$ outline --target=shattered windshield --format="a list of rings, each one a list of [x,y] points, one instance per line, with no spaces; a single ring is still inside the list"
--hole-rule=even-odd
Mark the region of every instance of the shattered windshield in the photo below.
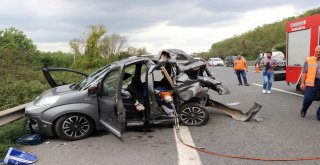
[[[93,82],[94,82],[105,73],[106,70],[108,70],[110,65],[104,67],[100,69],[99,69],[90,75],[85,79],[80,82],[75,84],[72,86],[70,87],[74,90],[83,90],[83,88],[87,87],[87,86]]]

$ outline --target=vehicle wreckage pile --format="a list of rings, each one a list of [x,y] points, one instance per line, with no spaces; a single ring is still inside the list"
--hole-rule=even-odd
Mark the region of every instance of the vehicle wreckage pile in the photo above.
[[[214,78],[204,62],[195,60],[184,52],[181,54],[181,50],[171,49],[161,51],[158,63],[161,67],[161,69],[173,90],[178,96],[177,100],[182,101],[182,104],[186,104],[186,102],[193,102],[193,104],[198,104],[205,109],[208,107],[214,108],[232,117],[233,119],[241,121],[247,121],[254,117],[258,113],[262,106],[256,103],[245,113],[240,110],[233,108],[227,106],[223,104],[213,100],[211,98],[208,94],[208,89],[211,89],[215,91],[220,95],[224,95],[230,93],[228,89],[223,87],[221,82],[218,81]],[[189,124],[192,123],[197,123],[197,119],[199,119],[202,117],[195,115],[193,119],[189,117],[184,119],[184,115],[191,115],[188,113],[183,113],[179,109],[178,116],[183,125],[201,125],[199,124]],[[189,59],[183,64],[177,65],[177,56],[185,56],[184,59]],[[170,73],[175,73],[170,76],[167,70],[171,70]],[[181,104],[176,103],[175,105],[181,106]],[[176,70],[174,70],[174,66],[177,66]],[[163,67],[169,65],[172,67]]]

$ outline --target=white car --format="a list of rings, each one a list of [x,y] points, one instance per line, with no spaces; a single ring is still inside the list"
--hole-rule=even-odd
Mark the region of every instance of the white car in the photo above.
[[[222,59],[220,58],[209,58],[208,63],[210,66],[224,66],[224,63]]]
[[[285,60],[285,55],[280,51],[272,51],[272,57],[277,57],[283,60]],[[266,53],[261,53],[260,52],[259,57],[266,57]]]

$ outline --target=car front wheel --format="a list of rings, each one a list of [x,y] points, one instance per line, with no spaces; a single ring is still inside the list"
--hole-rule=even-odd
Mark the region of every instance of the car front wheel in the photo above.
[[[206,109],[202,107],[197,103],[186,103],[186,104],[182,106],[179,110],[179,119],[181,123],[181,124],[189,126],[200,126],[206,124],[209,119],[209,113]]]
[[[55,124],[55,131],[58,136],[63,139],[66,140],[70,141],[83,139],[87,137],[92,133],[94,129],[94,125],[91,119],[91,118],[81,114],[68,114],[59,118]]]

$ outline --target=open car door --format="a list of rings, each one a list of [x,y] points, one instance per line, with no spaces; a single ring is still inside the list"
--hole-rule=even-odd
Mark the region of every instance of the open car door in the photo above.
[[[69,73],[68,75],[64,74],[64,76],[68,76],[69,79],[74,79],[78,79],[75,77],[79,77],[80,74],[81,76],[81,78],[79,78],[80,80],[88,77],[88,75],[79,71],[68,68],[43,68],[42,70],[45,77],[49,84],[52,88],[63,85],[71,83],[75,83],[73,82],[64,82],[64,80],[60,81],[56,79],[54,79],[51,73],[54,72],[69,72],[76,74],[71,76],[73,77],[71,78],[70,77]],[[63,75],[62,78],[59,79],[63,79]]]
[[[122,82],[123,72],[123,66],[113,66],[108,72],[99,85],[99,95],[98,99],[99,105],[99,114],[100,116],[99,121],[103,127],[118,138],[123,142],[122,135],[125,129],[126,123],[126,118],[125,109],[123,104],[121,92],[122,86],[123,80]]]

